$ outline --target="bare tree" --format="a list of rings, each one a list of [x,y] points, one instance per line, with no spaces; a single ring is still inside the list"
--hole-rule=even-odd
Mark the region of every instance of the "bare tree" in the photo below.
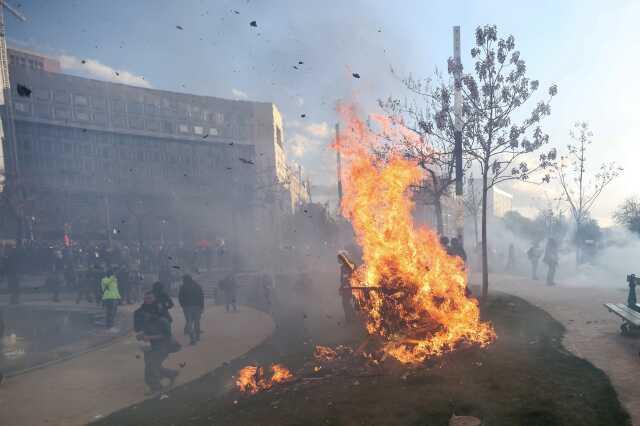
[[[620,225],[625,227],[630,231],[640,236],[640,199],[636,197],[632,197],[627,199],[619,206],[618,206],[614,214],[614,220]]]
[[[567,145],[567,154],[561,157],[559,162],[554,165],[555,174],[560,184],[563,200],[567,202],[576,227],[576,263],[579,264],[581,260],[580,256],[582,243],[580,239],[582,228],[587,222],[590,217],[590,213],[604,189],[622,172],[622,168],[613,163],[604,163],[600,165],[598,172],[592,175],[587,171],[587,149],[592,143],[593,133],[589,130],[588,123],[584,122],[574,124],[574,129],[569,133],[573,142]]]
[[[402,79],[402,83],[412,94],[414,98],[402,100],[390,97],[385,100],[379,100],[379,104],[395,124],[401,124],[419,137],[405,137],[394,141],[396,145],[388,147],[390,151],[399,151],[407,158],[415,160],[425,172],[426,177],[423,185],[416,189],[425,195],[425,203],[434,206],[438,234],[444,234],[443,213],[443,198],[449,195],[451,185],[455,182],[454,135],[454,118],[450,102],[452,90],[452,83],[443,84],[441,76],[436,72],[437,85],[432,84],[432,79],[419,80],[411,76]]]
[[[467,155],[478,163],[482,178],[481,232],[482,246],[482,300],[486,299],[489,284],[488,275],[487,195],[490,189],[497,184],[513,179],[528,180],[534,173],[547,169],[555,159],[555,149],[536,156],[532,154],[548,143],[549,138],[539,126],[541,119],[550,114],[550,101],[557,92],[555,84],[549,88],[546,100],[538,102],[528,114],[521,111],[539,87],[539,81],[527,78],[525,63],[515,45],[515,37],[499,38],[496,26],[477,27],[475,35],[475,46],[470,50],[474,63],[474,74],[464,74],[460,83],[463,99],[463,111],[465,115],[465,126],[463,130],[463,147]],[[462,64],[450,58],[448,69],[451,76],[462,69]],[[519,123],[515,123],[515,114],[523,119]],[[550,176],[546,175],[542,179],[548,182]]]

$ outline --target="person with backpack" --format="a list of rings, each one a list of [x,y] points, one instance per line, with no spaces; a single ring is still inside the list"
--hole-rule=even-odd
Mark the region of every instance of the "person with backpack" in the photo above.
[[[191,345],[195,345],[200,339],[200,322],[204,306],[204,295],[202,287],[189,275],[184,275],[182,284],[179,290],[179,302],[183,310],[185,318],[185,327],[184,332],[190,336],[191,341]]]
[[[136,339],[149,343],[149,347],[144,349],[144,380],[149,389],[149,394],[157,393],[163,389],[162,382],[165,378],[169,380],[169,387],[173,385],[180,371],[164,367],[163,364],[170,354],[180,350],[180,346],[171,335],[171,323],[159,310],[159,306],[153,292],[146,292],[142,306],[134,312],[134,329],[137,333]]]

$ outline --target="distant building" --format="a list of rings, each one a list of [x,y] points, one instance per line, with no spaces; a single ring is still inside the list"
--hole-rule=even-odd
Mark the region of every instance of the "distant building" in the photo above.
[[[488,205],[488,214],[496,218],[501,218],[508,212],[513,210],[513,195],[495,186],[489,190],[488,199],[487,197]]]
[[[179,242],[223,237],[229,241],[242,240],[245,246],[255,245],[256,232],[263,232],[265,241],[276,238],[279,216],[293,212],[298,203],[309,202],[309,189],[300,171],[287,166],[283,142],[282,119],[277,107],[271,103],[238,101],[137,87],[89,79],[60,73],[60,66],[53,60],[24,51],[9,49],[10,68],[21,185],[27,194],[26,215],[32,218],[35,234],[43,238],[58,237],[67,223],[77,236],[105,239],[109,232],[148,239],[168,238]],[[29,96],[19,95],[16,88],[19,84],[32,90]],[[142,230],[136,223],[138,217],[145,217]]]
[[[31,52],[27,50],[13,48],[8,50],[10,66],[22,67],[34,70],[41,70],[49,72],[61,72],[60,62],[56,59],[50,58],[40,54]]]

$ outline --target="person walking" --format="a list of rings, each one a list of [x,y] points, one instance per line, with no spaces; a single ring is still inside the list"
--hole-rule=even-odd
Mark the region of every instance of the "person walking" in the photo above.
[[[197,283],[193,279],[190,275],[184,275],[182,284],[179,290],[179,302],[183,310],[185,318],[185,324],[184,333],[190,336],[190,344],[195,345],[200,339],[200,322],[204,307],[204,295],[202,287]]]
[[[109,270],[106,276],[101,280],[102,299],[105,310],[106,326],[110,331],[117,331],[114,327],[115,319],[117,308],[121,298],[118,287],[118,283],[114,270]]]
[[[163,282],[158,281],[153,284],[152,291],[154,295],[156,303],[158,307],[160,315],[164,316],[171,323],[173,320],[171,315],[169,311],[174,307],[174,303],[170,296],[166,291]]]
[[[531,264],[532,270],[532,279],[537,281],[537,272],[539,261],[542,255],[541,251],[539,247],[539,243],[537,240],[527,251],[527,256]]]
[[[552,238],[549,238],[546,245],[544,255],[543,262],[547,264],[548,268],[546,283],[547,285],[551,286],[555,285],[555,275],[556,271],[559,261],[558,249],[556,240]]]
[[[223,294],[225,305],[226,312],[230,312],[230,308],[232,308],[234,312],[237,311],[236,299],[237,291],[237,282],[235,276],[236,275],[232,272],[224,278],[219,284],[219,286]]]
[[[158,309],[158,304],[153,292],[147,292],[144,296],[143,305],[134,312],[134,328],[137,333],[136,337],[139,341],[143,341],[149,343],[149,347],[144,349],[144,380],[149,389],[149,394],[155,394],[163,389],[162,382],[165,378],[169,380],[169,387],[172,386],[179,373],[179,371],[164,367],[163,364],[170,354],[179,350],[180,346],[173,338],[171,332],[171,324],[166,316],[162,315]]]

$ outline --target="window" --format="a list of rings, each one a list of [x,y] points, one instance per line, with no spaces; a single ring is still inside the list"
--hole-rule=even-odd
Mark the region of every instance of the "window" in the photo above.
[[[217,136],[218,134],[218,130],[215,128],[209,128],[209,135],[213,136]]]
[[[163,120],[162,125],[162,131],[165,133],[173,133],[174,131],[173,123],[172,122],[167,120]]]
[[[282,131],[280,127],[276,127],[276,140],[277,144],[281,147],[283,147],[282,135]]]
[[[38,118],[42,118],[47,119],[51,118],[51,113],[50,109],[49,104],[45,104],[37,103],[34,105],[35,115]]]
[[[146,121],[146,129],[152,131],[156,132],[161,130],[161,124],[160,120],[154,119],[149,119],[147,120]]]
[[[49,101],[50,100],[51,92],[48,90],[44,89],[34,88],[33,91],[33,97],[37,100],[45,101]]]
[[[198,135],[203,135],[203,127],[199,126],[194,126],[194,133]]]
[[[189,129],[187,125],[185,124],[179,124],[178,128],[180,133],[188,133],[189,131]]]
[[[114,112],[121,112],[121,113],[125,112],[125,106],[123,100],[119,98],[113,98],[110,100],[111,106],[111,111]]]
[[[105,113],[101,112],[98,112],[94,113],[94,121],[98,124],[106,125],[107,117]]]
[[[101,96],[92,96],[91,101],[93,108],[100,111],[104,111],[106,108],[106,98]]]
[[[56,107],[55,110],[55,118],[59,120],[67,120],[71,118],[71,111],[69,108],[61,107]]]
[[[90,121],[90,115],[88,111],[80,110],[76,110],[75,112],[75,116],[76,120],[81,121]]]
[[[87,97],[82,95],[75,95],[74,98],[74,103],[75,105],[84,106],[88,106],[89,102]]]
[[[129,119],[129,128],[139,130],[144,130],[144,121],[142,117],[138,116],[130,116]]]
[[[219,112],[215,114],[216,123],[220,125],[224,123],[224,114],[220,112]]]
[[[143,105],[141,102],[133,101],[132,101],[127,103],[127,112],[130,113],[134,113],[139,114],[143,113]]]
[[[126,128],[126,117],[122,115],[116,115],[112,116],[112,123],[113,127],[120,128]]]
[[[70,102],[70,94],[66,92],[60,90],[56,90],[54,94],[54,99],[56,103],[67,104],[71,103]]]
[[[30,104],[24,102],[14,101],[14,107],[17,113],[18,112],[24,114],[29,114],[30,112]]]

